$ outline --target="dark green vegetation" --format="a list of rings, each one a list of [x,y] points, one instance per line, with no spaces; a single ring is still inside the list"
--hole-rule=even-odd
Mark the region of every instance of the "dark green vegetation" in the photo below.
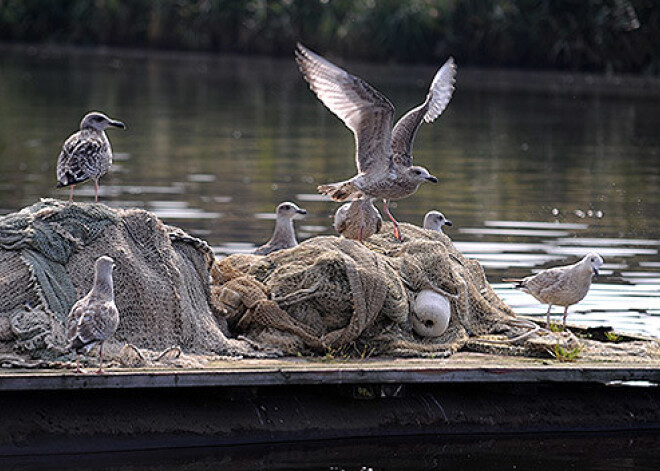
[[[24,42],[187,50],[250,54],[291,55],[295,42],[299,40],[320,52],[348,58],[377,61],[438,63],[451,54],[463,65],[493,66],[656,74],[660,73],[660,58],[654,49],[660,42],[660,11],[656,0],[279,0],[0,0],[0,40]]]

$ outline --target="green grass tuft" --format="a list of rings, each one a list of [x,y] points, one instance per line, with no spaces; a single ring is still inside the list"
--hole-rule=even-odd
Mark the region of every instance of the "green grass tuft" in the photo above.
[[[573,348],[567,349],[557,344],[553,346],[552,350],[550,352],[554,357],[554,358],[560,362],[575,362],[579,357],[583,349],[583,346],[577,346]]]

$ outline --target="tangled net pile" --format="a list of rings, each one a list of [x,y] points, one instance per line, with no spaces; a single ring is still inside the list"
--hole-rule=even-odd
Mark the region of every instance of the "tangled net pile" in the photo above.
[[[109,354],[128,343],[143,349],[159,351],[175,346],[192,353],[228,352],[241,346],[225,337],[222,324],[214,314],[209,303],[209,275],[214,256],[207,244],[188,235],[179,229],[164,225],[151,213],[141,210],[114,210],[100,204],[68,204],[56,200],[46,199],[17,213],[0,218],[0,363],[20,365],[31,360],[51,360],[66,355],[65,319],[72,305],[90,290],[93,280],[95,259],[107,254],[117,262],[114,277],[116,303],[120,312],[120,325],[107,350]]]
[[[365,246],[354,241],[335,237],[315,237],[294,248],[274,253],[264,257],[249,255],[234,255],[216,263],[212,271],[211,301],[226,315],[231,330],[242,334],[260,344],[279,349],[286,354],[295,354],[302,351],[322,352],[344,349],[348,346],[363,354],[432,355],[448,355],[465,345],[470,337],[510,331],[512,336],[520,335],[521,324],[512,311],[491,288],[479,263],[463,256],[446,235],[403,223],[404,242],[400,242],[391,235],[391,226],[385,225],[380,233],[370,238]],[[451,305],[451,318],[448,329],[439,337],[427,338],[416,336],[411,325],[411,304],[416,294],[424,289],[429,289],[448,297]]]
[[[116,304],[120,313],[120,327],[103,350],[125,366],[145,366],[156,363],[179,366],[203,366],[207,358],[222,354],[258,357],[312,353],[363,356],[382,354],[402,356],[447,356],[462,348],[497,354],[544,356],[558,347],[587,349],[583,357],[606,361],[610,358],[658,359],[660,347],[656,341],[603,348],[602,342],[579,341],[573,334],[553,334],[517,317],[489,286],[479,262],[465,258],[446,235],[403,223],[404,243],[393,238],[390,224],[364,244],[338,237],[315,237],[294,248],[265,256],[235,255],[217,262],[207,244],[159,221],[153,214],[142,210],[114,210],[100,204],[72,204],[46,199],[19,212],[0,218],[0,365],[25,367],[50,366],[72,357],[66,349],[65,320],[73,303],[91,289],[95,259],[107,254],[117,262],[114,274]],[[430,290],[449,299],[451,316],[447,329],[438,337],[419,336],[412,323],[416,296],[423,290]],[[244,339],[228,339],[228,331]]]

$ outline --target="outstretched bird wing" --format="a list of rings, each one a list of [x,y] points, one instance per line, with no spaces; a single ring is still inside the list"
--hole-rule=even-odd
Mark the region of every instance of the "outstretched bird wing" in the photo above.
[[[298,43],[296,53],[296,60],[303,75],[311,89],[330,111],[337,115],[354,134],[356,142],[356,162],[359,173],[375,173],[385,171],[389,168],[391,157],[391,136],[394,111],[394,106],[387,98],[363,80],[349,73]]]
[[[453,94],[456,74],[456,66],[451,56],[435,75],[424,103],[405,114],[397,123],[392,132],[392,148],[395,158],[399,159],[399,163],[406,166],[412,166],[412,149],[415,136],[422,122],[431,123],[442,113],[447,106]]]

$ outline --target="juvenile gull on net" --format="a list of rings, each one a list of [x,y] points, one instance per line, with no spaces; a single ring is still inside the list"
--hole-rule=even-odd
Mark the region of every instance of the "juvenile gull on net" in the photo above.
[[[433,230],[438,232],[443,233],[442,226],[451,226],[453,225],[452,221],[448,220],[440,211],[433,210],[426,213],[424,220],[423,227],[426,229]]]
[[[565,330],[568,307],[581,301],[586,295],[589,290],[593,276],[598,274],[604,260],[596,253],[591,252],[577,263],[571,265],[544,270],[535,275],[520,279],[506,279],[502,281],[516,282],[515,287],[531,295],[542,303],[550,305],[546,314],[548,329],[550,325],[550,312],[552,305],[564,306],[563,321],[563,326]]]
[[[260,255],[266,255],[276,251],[293,247],[298,245],[295,234],[293,223],[294,218],[307,214],[306,210],[299,208],[296,204],[289,202],[284,202],[279,204],[276,210],[276,222],[273,234],[269,241],[255,250],[253,254]]]
[[[119,313],[115,304],[114,297],[112,272],[114,265],[113,258],[102,256],[96,260],[93,286],[89,293],[74,304],[67,318],[67,336],[69,344],[69,349],[77,353],[76,364],[76,371],[81,372],[78,356],[82,353],[87,354],[95,345],[100,344],[99,356],[100,364],[97,373],[102,373],[103,351],[103,343],[113,335],[119,325]]]
[[[81,122],[79,131],[71,135],[64,143],[57,164],[57,188],[71,186],[69,201],[73,202],[73,193],[75,185],[92,179],[95,186],[95,201],[98,202],[98,181],[108,170],[112,163],[112,149],[104,129],[110,126],[126,129],[124,123],[120,121],[114,120],[99,112],[91,112],[84,116]]]
[[[361,242],[380,231],[382,224],[382,218],[376,207],[374,206],[372,198],[361,198],[340,206],[336,212],[334,218],[334,229],[341,235],[348,239],[357,240]]]
[[[425,182],[437,183],[437,178],[429,173],[425,168],[413,165],[412,149],[414,137],[422,122],[432,122],[444,111],[453,94],[456,72],[456,67],[452,58],[448,59],[435,75],[424,103],[405,114],[392,129],[395,108],[387,98],[363,80],[349,73],[298,43],[296,53],[296,60],[302,73],[310,88],[331,112],[340,118],[355,135],[357,175],[346,181],[318,186],[318,191],[337,201],[364,197],[383,199],[385,203],[384,210],[394,224],[394,235],[401,240],[399,226],[388,210],[389,201],[405,198],[415,193],[420,185]]]

